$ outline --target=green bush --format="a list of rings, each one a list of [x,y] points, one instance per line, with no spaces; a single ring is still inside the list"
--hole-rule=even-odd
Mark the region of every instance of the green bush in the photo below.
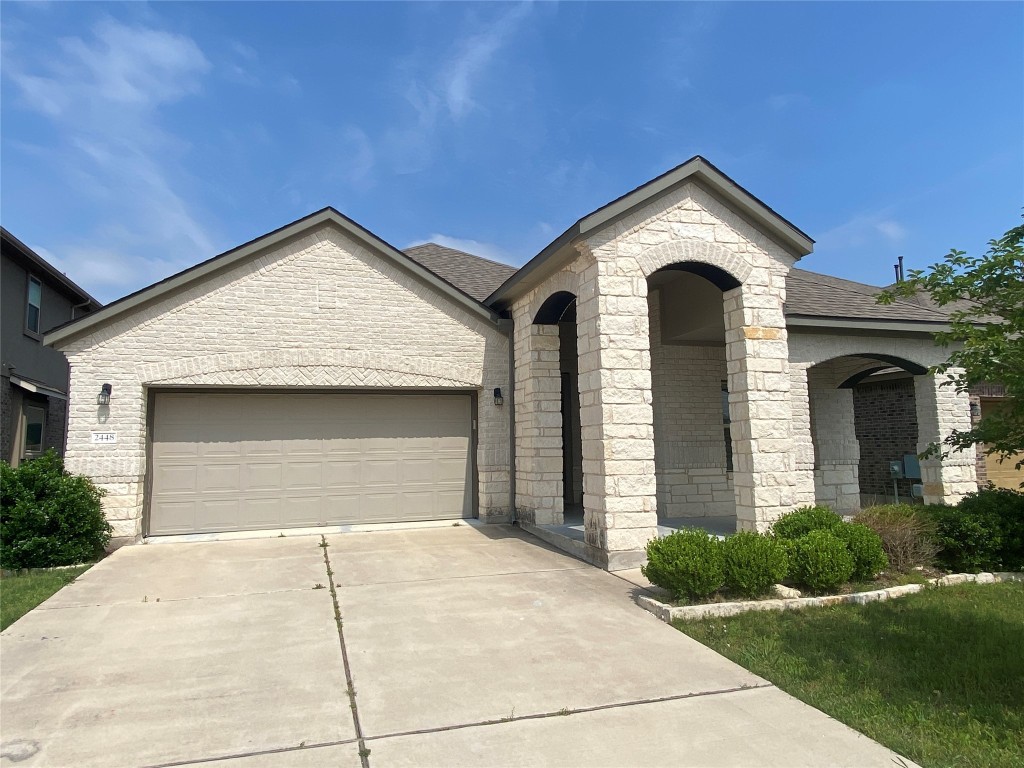
[[[900,504],[889,504],[870,507],[856,515],[855,522],[867,526],[880,537],[883,550],[894,570],[904,572],[919,566],[930,566],[934,563],[939,549],[935,540],[936,528],[934,521],[920,505]]]
[[[753,532],[740,532],[726,538],[722,544],[722,550],[725,586],[730,590],[747,597],[756,597],[769,593],[774,585],[787,577],[789,565],[787,553],[782,543],[776,539]]]
[[[772,527],[772,534],[778,538],[790,541],[794,541],[815,530],[832,530],[843,523],[842,518],[825,505],[817,505],[798,508],[780,517]]]
[[[855,563],[846,544],[829,530],[813,530],[792,543],[791,575],[798,584],[818,593],[833,590],[850,579],[854,571]]]
[[[1003,545],[1001,528],[999,518],[987,511],[976,510],[965,513],[959,506],[930,505],[927,509],[936,526],[936,540],[940,548],[938,559],[943,566],[955,572],[976,572],[997,569],[1001,567],[1000,557]]]
[[[883,548],[881,539],[877,533],[863,524],[845,522],[831,532],[845,544],[853,559],[854,565],[853,578],[863,581],[872,579],[889,566],[889,561]]]
[[[654,584],[671,592],[676,599],[697,599],[707,597],[721,587],[724,581],[722,551],[719,540],[705,531],[697,529],[684,529],[649,542],[646,548],[648,562],[641,569],[644,576]]]
[[[87,477],[72,475],[65,471],[62,461],[52,449],[40,457],[23,463],[15,469],[0,461],[0,567],[8,569],[38,568],[77,564],[97,558],[110,538],[110,527],[101,511],[101,492]]]
[[[986,570],[1001,568],[1011,570],[1024,570],[1024,492],[1003,488],[998,488],[991,485],[963,498],[958,505],[961,514],[995,520],[1000,532],[1000,547],[996,561],[990,563]]]

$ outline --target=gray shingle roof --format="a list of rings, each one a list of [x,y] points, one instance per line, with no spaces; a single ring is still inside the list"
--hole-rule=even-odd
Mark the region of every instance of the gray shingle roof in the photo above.
[[[877,304],[876,297],[883,288],[800,269],[791,269],[787,281],[787,301],[784,312],[789,316],[947,323],[949,311],[925,300],[903,297],[888,305]],[[517,268],[433,243],[406,248],[404,253],[448,282],[479,301],[483,301],[516,272]]]
[[[405,254],[443,279],[461,290],[481,302],[517,271],[517,268],[433,243],[428,243],[404,249]]]
[[[911,298],[901,298],[889,305],[881,305],[876,302],[876,296],[881,292],[882,288],[799,269],[792,269],[787,279],[787,299],[785,310],[787,317],[796,315],[810,317],[931,322],[948,322],[948,311],[933,305],[926,305]]]

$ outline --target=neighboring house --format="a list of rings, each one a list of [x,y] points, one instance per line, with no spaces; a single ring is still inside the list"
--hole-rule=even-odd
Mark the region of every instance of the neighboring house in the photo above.
[[[2,269],[0,273],[0,289],[2,293],[2,332],[0,336],[0,425],[0,458],[16,466],[21,460],[37,456],[49,448],[64,453],[69,373],[67,360],[63,354],[42,344],[43,334],[48,330],[89,313],[102,305],[7,231],[0,228],[2,235]]]
[[[944,311],[901,300],[884,307],[874,301],[879,289],[794,268],[813,249],[811,239],[699,156],[584,217],[519,270],[432,244],[399,251],[332,208],[324,209],[109,305],[47,335],[46,341],[66,354],[73,370],[68,467],[88,474],[108,491],[104,505],[120,544],[143,536],[473,517],[551,533],[567,522],[582,522],[573,550],[609,570],[634,566],[659,524],[725,522],[733,529],[763,529],[787,509],[819,500],[846,511],[860,505],[860,452],[854,406],[856,387],[895,368],[909,376],[919,449],[970,423],[969,402],[926,371],[947,354],[932,339],[949,321]],[[975,454],[920,462],[925,501],[954,501],[976,488]]]

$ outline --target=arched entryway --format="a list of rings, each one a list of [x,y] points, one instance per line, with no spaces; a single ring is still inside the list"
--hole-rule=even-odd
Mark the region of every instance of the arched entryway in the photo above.
[[[547,298],[539,308],[533,320],[535,325],[557,328],[558,366],[558,402],[561,419],[560,436],[561,484],[561,497],[564,515],[582,520],[583,510],[583,482],[582,435],[580,422],[579,367],[576,315],[576,296],[568,291],[559,291]]]
[[[726,271],[706,263],[686,262],[662,267],[648,277],[648,296],[652,399],[659,524],[672,527],[697,525],[723,534],[736,530],[736,501],[733,480],[734,457],[728,383],[729,371],[726,348],[725,293],[740,287],[740,282]]]

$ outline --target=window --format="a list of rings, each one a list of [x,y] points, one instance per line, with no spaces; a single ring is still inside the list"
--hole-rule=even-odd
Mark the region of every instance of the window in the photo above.
[[[45,409],[38,406],[24,405],[24,439],[23,458],[31,458],[41,455],[43,451],[43,447],[45,420]]]
[[[40,334],[40,329],[41,294],[42,292],[40,280],[30,276],[28,280],[26,317],[25,324],[28,331],[34,334]]]
[[[726,457],[726,468],[728,472],[733,471],[733,457],[731,439],[731,422],[729,410],[729,397],[727,381],[723,380],[721,383],[721,397]]]

